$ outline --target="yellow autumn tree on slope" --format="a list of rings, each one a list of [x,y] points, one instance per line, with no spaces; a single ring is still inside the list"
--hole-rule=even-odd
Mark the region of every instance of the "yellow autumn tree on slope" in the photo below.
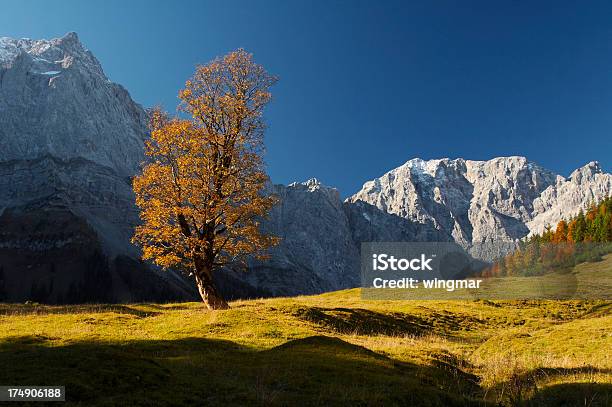
[[[264,128],[263,111],[272,96],[269,90],[276,80],[263,67],[253,62],[252,55],[242,50],[238,50],[199,68],[180,92],[181,110],[190,115],[189,119],[173,118],[159,110],[153,111],[151,119],[151,138],[146,144],[147,161],[141,174],[134,179],[133,187],[143,223],[136,228],[133,241],[142,246],[144,259],[153,261],[164,268],[179,268],[193,276],[203,301],[211,309],[225,309],[229,306],[220,294],[213,281],[214,272],[227,265],[242,261],[249,255],[265,257],[265,250],[277,242],[277,238],[261,234],[259,222],[275,203],[275,197],[263,195],[262,191],[268,179],[262,158]]]

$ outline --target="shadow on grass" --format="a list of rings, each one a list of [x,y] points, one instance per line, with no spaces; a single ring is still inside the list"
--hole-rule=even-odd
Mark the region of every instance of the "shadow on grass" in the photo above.
[[[143,311],[127,305],[115,304],[89,304],[58,306],[54,306],[35,304],[0,304],[0,315],[38,315],[61,314],[90,313],[106,313],[127,314],[136,316],[140,318],[155,316],[160,315],[160,312],[152,311]]]
[[[612,369],[604,369],[591,366],[582,366],[574,368],[539,368],[513,375],[511,379],[496,386],[495,392],[499,397],[499,401],[505,405],[520,406],[607,406],[612,405],[612,383],[581,382],[598,375],[607,375],[612,374]],[[563,383],[547,385],[565,378],[570,378],[577,383]]]
[[[448,312],[432,312],[424,317],[406,313],[396,312],[385,313],[359,308],[345,308],[339,307],[331,308],[299,306],[288,308],[289,313],[303,320],[340,334],[403,336],[413,336],[417,337],[433,333],[440,333],[447,337],[452,337],[451,332],[473,328],[483,323],[479,319],[458,315]]]
[[[431,332],[432,324],[424,319],[409,314],[395,313],[382,313],[360,308],[330,308],[308,307],[299,307],[292,311],[292,314],[305,321],[313,323],[337,333],[344,334],[371,335],[406,336],[421,336]]]
[[[183,310],[194,309],[194,307],[181,304],[170,304],[164,305],[149,303],[144,304],[149,308],[152,308],[157,309],[161,311],[176,310]],[[196,310],[198,307],[204,307],[204,303],[198,303],[198,306],[195,307]]]
[[[260,351],[244,347],[230,341],[198,338],[117,342],[113,343],[92,341],[71,343],[58,346],[44,337],[10,337],[0,343],[0,383],[8,385],[65,385],[68,404],[91,405],[280,405],[379,405],[450,406],[483,405],[477,399],[482,390],[475,384],[475,377],[446,367],[420,366],[400,362],[336,338],[317,336],[291,341],[272,349]]]
[[[588,312],[583,315],[583,317],[593,318],[596,317],[600,317],[609,315],[612,311],[612,302],[608,301],[602,303],[594,305],[590,308]]]
[[[548,406],[571,407],[575,406],[604,407],[612,406],[612,384],[606,383],[566,383],[549,386],[544,388],[535,394],[530,400],[525,403],[528,406]]]

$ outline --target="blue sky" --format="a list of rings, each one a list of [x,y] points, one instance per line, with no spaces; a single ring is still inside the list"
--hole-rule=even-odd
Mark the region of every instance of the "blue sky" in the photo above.
[[[284,183],[315,177],[339,189],[344,196],[354,193],[365,182],[414,157],[486,159],[502,155],[522,155],[564,175],[591,160],[599,160],[605,170],[612,171],[612,3],[602,2],[430,1],[210,1],[56,1],[0,0],[0,36],[50,38],[76,30],[84,44],[98,57],[110,79],[125,86],[136,101],[146,106],[161,104],[174,111],[177,92],[196,66],[242,46],[254,54],[256,60],[281,79],[273,90],[274,99],[266,113],[269,129],[266,136],[268,168],[273,182]]]

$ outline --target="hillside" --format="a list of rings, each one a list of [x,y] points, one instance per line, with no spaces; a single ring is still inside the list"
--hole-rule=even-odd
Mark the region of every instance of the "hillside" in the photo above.
[[[601,301],[361,301],[358,289],[320,295],[232,302],[230,311],[209,312],[199,303],[165,304],[52,306],[0,304],[0,383],[65,384],[69,404],[96,405],[250,404],[281,405],[326,405],[333,404],[378,405],[382,403],[400,405],[521,405],[577,405],[606,406],[612,402],[612,361],[608,352],[612,347],[612,303]],[[612,268],[612,257],[608,256],[600,266]],[[592,271],[581,265],[578,273]]]

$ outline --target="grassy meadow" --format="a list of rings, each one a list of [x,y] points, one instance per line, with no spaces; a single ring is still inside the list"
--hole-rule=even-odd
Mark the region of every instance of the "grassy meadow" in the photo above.
[[[468,405],[612,406],[612,302],[599,300],[461,301],[366,301],[356,289],[320,295],[232,302],[230,311],[209,311],[200,303],[50,306],[31,304],[0,304],[0,383],[8,385],[65,385],[68,405],[96,406],[129,405],[393,405],[460,406]],[[612,265],[610,256],[603,263]]]

